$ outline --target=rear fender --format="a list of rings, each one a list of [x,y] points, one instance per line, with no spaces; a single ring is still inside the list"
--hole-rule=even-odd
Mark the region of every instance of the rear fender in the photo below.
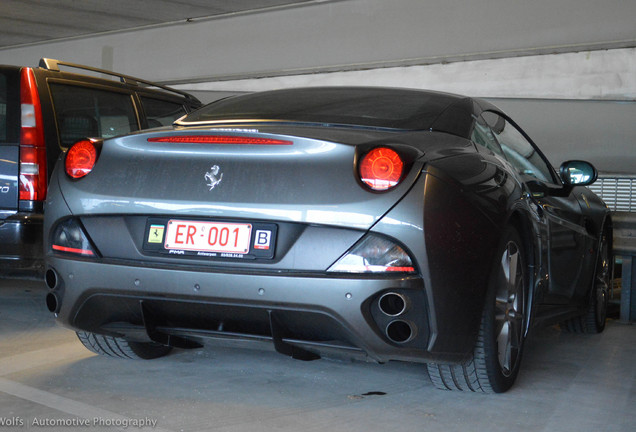
[[[392,236],[404,244],[412,254],[422,272],[429,310],[421,312],[428,315],[431,332],[427,350],[435,354],[467,354],[472,351],[477,336],[489,274],[503,226],[498,226],[456,185],[450,184],[431,172],[426,172],[403,199],[373,227],[373,231]]]

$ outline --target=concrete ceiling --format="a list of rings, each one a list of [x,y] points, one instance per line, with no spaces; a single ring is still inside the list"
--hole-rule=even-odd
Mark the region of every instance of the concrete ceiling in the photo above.
[[[279,7],[312,2],[317,0],[136,0],[0,0],[0,48],[106,32],[139,28],[173,22],[193,20],[206,17],[263,11]]]

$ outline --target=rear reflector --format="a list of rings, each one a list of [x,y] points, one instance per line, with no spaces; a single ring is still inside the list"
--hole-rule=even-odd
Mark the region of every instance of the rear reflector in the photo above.
[[[65,160],[65,171],[71,178],[78,179],[83,177],[90,173],[95,165],[98,155],[97,149],[92,141],[88,140],[82,140],[74,144],[67,152]]]
[[[148,142],[188,143],[205,144],[225,144],[248,145],[292,145],[293,141],[266,138],[256,137],[233,136],[217,135],[172,135],[168,136],[148,138]]]
[[[84,249],[72,248],[63,246],[55,245],[56,244],[52,245],[52,249],[57,251],[75,254],[90,256],[94,255],[93,251],[89,249]]]
[[[20,157],[20,173],[19,200],[43,201],[46,197],[47,187],[47,163],[41,107],[34,74],[31,68],[22,68],[21,73],[20,92],[21,112]]]
[[[377,191],[383,191],[395,187],[399,182],[403,173],[404,164],[399,154],[390,148],[382,147],[378,147],[368,152],[361,160],[359,164],[359,173],[361,181],[370,188]]]
[[[74,218],[70,218],[63,221],[53,228],[53,232],[51,249],[58,252],[86,256],[97,256],[95,251],[83,229],[79,221]]]

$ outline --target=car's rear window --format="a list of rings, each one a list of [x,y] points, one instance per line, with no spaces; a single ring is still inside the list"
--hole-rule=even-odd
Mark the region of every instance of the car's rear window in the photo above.
[[[330,87],[283,90],[250,94],[228,98],[213,103],[187,116],[182,123],[214,122],[228,120],[269,120],[373,127],[417,130],[428,129],[446,108],[460,99],[456,96],[438,93],[397,89],[375,88],[346,88]]]

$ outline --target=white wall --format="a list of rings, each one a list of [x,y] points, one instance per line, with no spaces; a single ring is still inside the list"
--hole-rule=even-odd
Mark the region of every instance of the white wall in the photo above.
[[[279,76],[255,79],[229,80],[182,84],[176,87],[189,90],[230,92],[235,91],[260,91],[281,88],[308,86],[363,85],[430,89],[481,97],[635,101],[636,97],[636,48],[619,49],[470,61],[428,65],[393,67],[348,71]]]
[[[255,14],[240,14],[138,29],[0,50],[0,63],[32,65],[44,56],[93,65],[111,67],[121,72],[166,82],[186,82],[334,71],[467,60],[636,46],[636,1],[631,0],[347,0],[343,1],[317,2]]]

